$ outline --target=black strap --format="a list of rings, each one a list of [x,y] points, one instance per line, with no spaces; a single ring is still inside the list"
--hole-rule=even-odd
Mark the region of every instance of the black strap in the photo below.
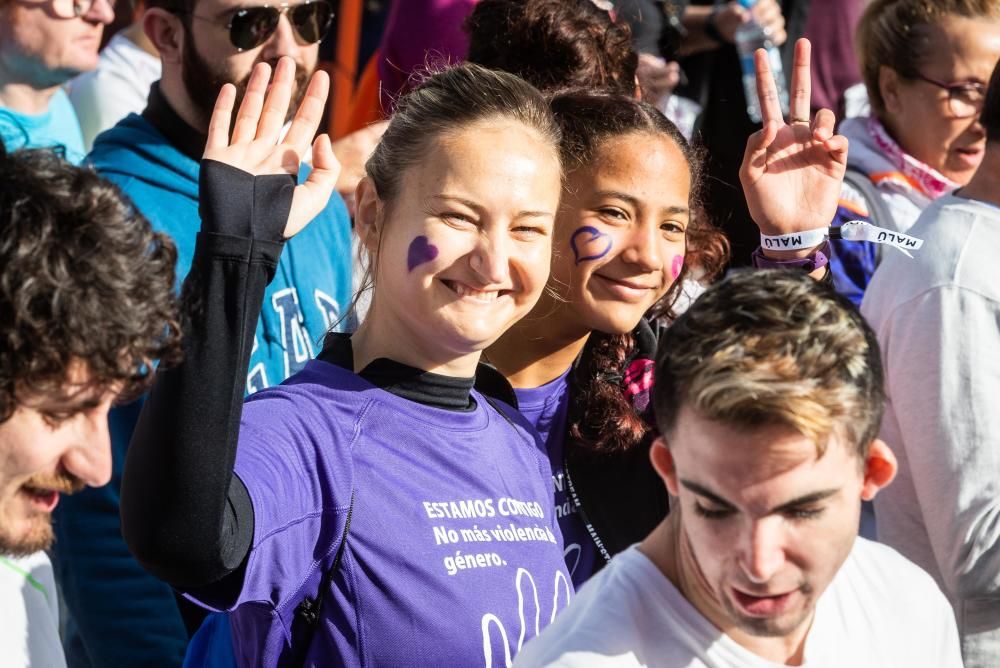
[[[500,407],[495,399],[489,395],[483,394],[484,398],[489,405],[505,419],[507,423],[513,427],[517,426],[511,417],[503,410]]]
[[[343,555],[350,527],[355,499],[355,493],[352,489],[352,495],[341,540],[331,566],[323,572],[318,591],[316,597],[305,597],[297,607],[295,613],[297,617],[303,621],[307,628],[307,633],[300,639],[294,640],[301,644],[297,647],[293,647],[293,653],[297,658],[293,665],[304,665],[305,657],[318,625],[324,600],[333,576],[339,568]]]
[[[612,557],[598,533],[588,517],[577,492],[571,476],[568,458],[565,454],[563,461],[564,478],[567,484],[570,499],[594,544],[607,564],[611,562]]]

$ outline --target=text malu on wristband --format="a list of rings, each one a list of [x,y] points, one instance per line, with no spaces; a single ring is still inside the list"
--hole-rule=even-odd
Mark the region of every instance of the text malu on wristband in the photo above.
[[[836,227],[833,226],[774,236],[761,234],[761,248],[765,250],[801,250],[815,248],[824,242],[826,238],[853,241],[865,241],[888,245],[896,248],[912,259],[910,251],[921,249],[924,240],[903,233],[885,229],[863,221],[853,220]]]

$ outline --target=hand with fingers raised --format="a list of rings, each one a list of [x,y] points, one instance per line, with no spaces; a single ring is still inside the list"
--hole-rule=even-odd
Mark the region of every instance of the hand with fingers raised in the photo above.
[[[791,86],[790,117],[787,123],[782,117],[776,89],[765,52],[760,49],[755,55],[758,94],[763,118],[763,128],[749,137],[739,174],[751,215],[763,235],[775,236],[826,227],[834,217],[846,168],[848,145],[847,137],[834,134],[835,116],[830,110],[820,110],[810,121],[810,43],[805,39],[799,39],[795,46]]]
[[[717,33],[723,41],[730,44],[734,42],[737,29],[752,18],[766,30],[773,44],[780,47],[787,39],[787,34],[785,30],[785,23],[780,4],[775,0],[759,0],[753,4],[752,8],[748,9],[736,0],[721,5],[717,5],[710,19]]]
[[[290,174],[297,177],[303,156],[312,144],[312,169],[306,181],[295,187],[290,211],[283,237],[290,238],[300,231],[325,208],[337,181],[341,168],[332,150],[330,138],[324,134],[313,139],[322,118],[329,87],[328,74],[318,70],[311,78],[306,93],[284,138],[280,137],[294,85],[295,64],[290,57],[282,57],[276,66],[270,88],[271,67],[263,62],[254,67],[234,123],[231,118],[237,89],[229,83],[221,89],[210,121],[207,144],[203,159],[211,159],[255,175]]]

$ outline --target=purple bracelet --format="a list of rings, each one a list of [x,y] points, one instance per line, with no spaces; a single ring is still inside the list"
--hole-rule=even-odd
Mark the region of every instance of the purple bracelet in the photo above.
[[[781,260],[770,258],[764,255],[761,246],[752,253],[752,263],[755,268],[766,269],[776,268],[783,269],[801,269],[808,273],[828,265],[832,250],[829,239],[827,239],[808,256],[804,257]]]

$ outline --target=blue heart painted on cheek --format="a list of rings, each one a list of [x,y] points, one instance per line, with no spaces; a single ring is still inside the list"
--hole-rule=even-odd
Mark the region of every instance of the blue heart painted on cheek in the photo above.
[[[407,262],[408,271],[412,271],[418,265],[434,260],[438,255],[439,251],[437,247],[429,242],[426,236],[421,235],[415,238],[411,243],[408,249]]]
[[[599,259],[605,256],[611,250],[613,243],[611,237],[592,226],[582,226],[573,233],[570,240],[570,245],[575,257],[576,264],[586,261]]]

